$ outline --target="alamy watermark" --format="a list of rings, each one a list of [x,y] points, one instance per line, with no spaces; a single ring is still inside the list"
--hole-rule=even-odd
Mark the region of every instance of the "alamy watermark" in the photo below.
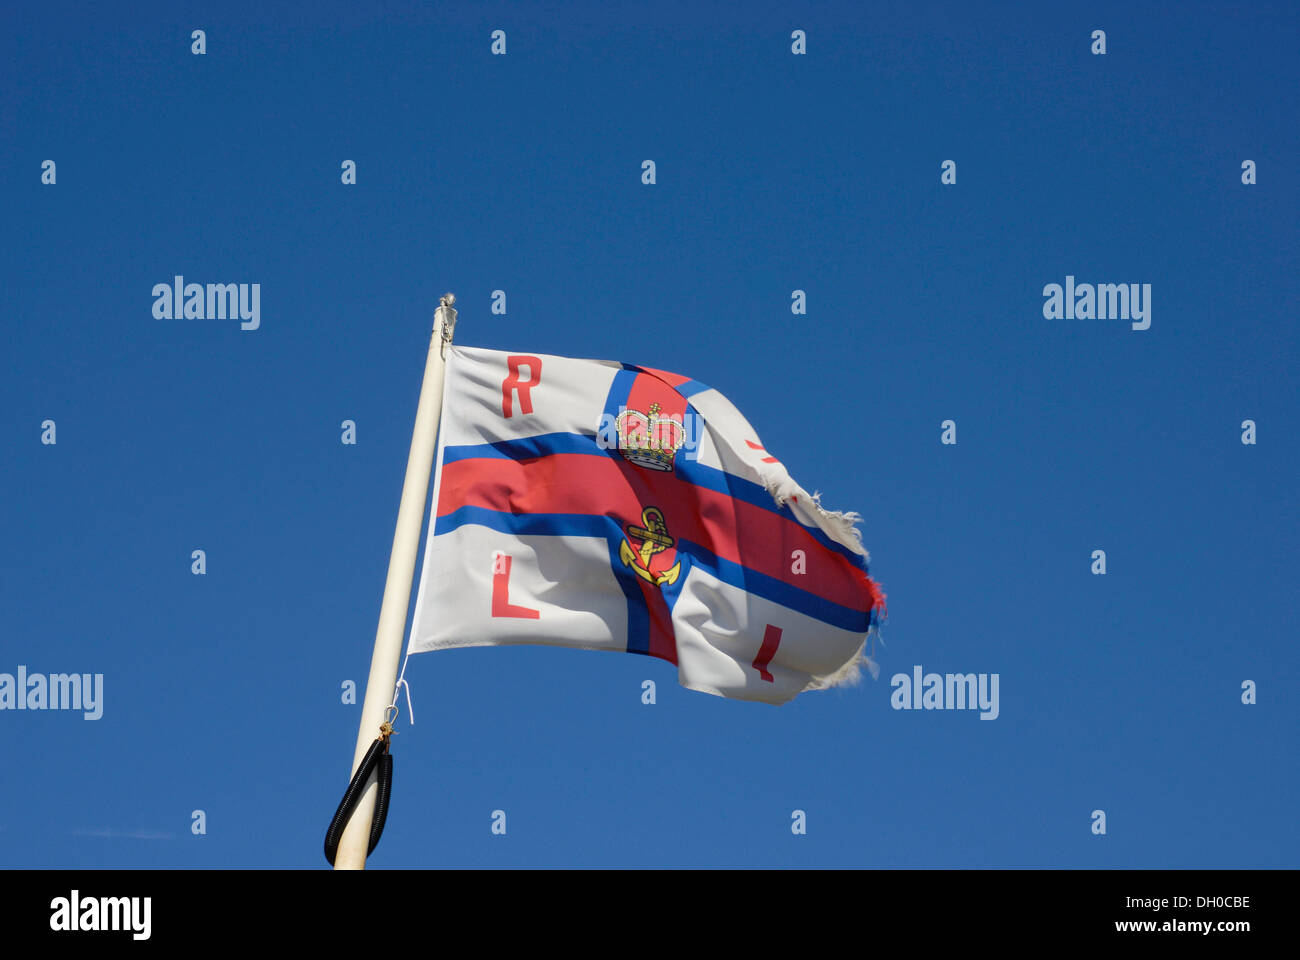
[[[103,674],[54,674],[28,673],[25,665],[19,665],[16,674],[0,673],[0,710],[81,710],[86,720],[99,720],[103,712]]]
[[[1045,299],[1042,310],[1045,319],[1112,319],[1131,320],[1132,330],[1147,330],[1151,324],[1151,307],[1152,283],[1076,283],[1074,275],[1066,275],[1065,284],[1050,283],[1044,286],[1042,294]]]
[[[160,283],[153,287],[153,316],[157,319],[241,319],[241,330],[250,331],[260,328],[260,283],[185,283],[183,275],[175,275],[172,284]]]
[[[102,931],[130,931],[134,940],[149,940],[151,935],[151,897],[84,897],[75,888],[68,897],[58,897],[51,900],[50,930],[59,932]]]
[[[915,665],[911,675],[899,673],[890,678],[894,690],[890,700],[894,710],[947,710],[980,709],[980,720],[995,720],[999,714],[999,674],[953,674],[923,673],[922,665]]]

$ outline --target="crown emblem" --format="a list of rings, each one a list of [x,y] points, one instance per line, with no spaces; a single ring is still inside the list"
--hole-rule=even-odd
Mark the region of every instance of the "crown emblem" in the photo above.
[[[648,414],[635,410],[625,409],[615,418],[620,452],[626,460],[644,468],[660,471],[672,471],[675,454],[686,442],[685,428],[678,417],[659,417],[661,406],[657,403],[651,403]]]

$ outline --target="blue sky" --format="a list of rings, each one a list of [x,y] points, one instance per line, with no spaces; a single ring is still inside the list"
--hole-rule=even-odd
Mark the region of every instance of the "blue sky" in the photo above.
[[[537,647],[423,653],[410,661],[417,724],[399,727],[392,813],[371,866],[1297,867],[1297,536],[1297,19],[1294,5],[791,4],[308,4],[290,14],[264,5],[142,4],[123,12],[57,2],[4,11],[0,43],[0,235],[5,240],[0,671],[103,673],[103,718],[64,711],[0,711],[0,867],[324,867],[320,840],[346,782],[361,708],[340,703],[342,681],[365,685],[432,311],[445,289],[458,294],[460,344],[623,360],[692,375],[728,395],[801,484],[864,516],[863,535],[890,606],[880,680],[771,708],[691,693],[656,659]],[[890,709],[890,676],[924,670],[999,674],[1001,715]],[[195,282],[260,283],[262,323],[154,318],[151,289],[179,274]],[[1043,286],[1082,281],[1152,284],[1150,330],[1116,319],[1045,320]],[[489,54],[492,30],[507,31],[507,55]],[[507,836],[490,834],[492,810],[507,811]],[[807,31],[807,55],[791,55],[791,30]],[[341,420],[357,422],[357,445],[340,444]],[[807,316],[791,315],[792,290],[807,291]],[[494,289],[507,291],[506,316],[488,312]],[[1090,574],[1092,550],[1106,550],[1107,575]],[[1093,29],[1106,30],[1107,54],[1089,53]],[[206,30],[207,53],[191,55],[191,30]],[[957,422],[957,445],[939,443],[943,420]],[[207,574],[191,575],[191,550],[206,551]],[[657,704],[641,704],[642,680],[657,681]],[[957,162],[957,184],[940,184],[942,161]],[[1242,161],[1256,161],[1258,184],[1241,184]],[[357,184],[340,183],[342,161],[357,162]],[[206,812],[207,834],[191,834],[191,811]],[[1257,444],[1242,444],[1242,420],[1257,422]],[[790,832],[794,809],[806,811],[807,835]],[[1107,835],[1091,833],[1093,810],[1106,811]],[[43,420],[56,421],[57,444],[41,444]]]

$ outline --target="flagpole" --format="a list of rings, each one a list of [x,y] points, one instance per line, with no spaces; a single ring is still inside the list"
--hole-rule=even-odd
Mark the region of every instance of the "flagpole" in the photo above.
[[[446,351],[451,342],[457,316],[454,294],[443,295],[435,315],[399,509],[352,768],[354,775],[384,722],[397,679],[402,650],[406,619],[441,413]],[[376,778],[373,772],[340,841],[333,869],[364,869],[376,799]]]

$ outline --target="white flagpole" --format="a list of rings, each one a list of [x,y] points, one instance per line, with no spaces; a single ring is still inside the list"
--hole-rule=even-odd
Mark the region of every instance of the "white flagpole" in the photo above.
[[[441,297],[431,337],[401,498],[373,653],[352,768],[353,776],[379,732],[393,695],[400,663],[407,614],[441,412],[446,350],[451,341],[457,314],[452,293]],[[339,842],[334,869],[364,869],[377,792],[376,779],[373,773]]]

